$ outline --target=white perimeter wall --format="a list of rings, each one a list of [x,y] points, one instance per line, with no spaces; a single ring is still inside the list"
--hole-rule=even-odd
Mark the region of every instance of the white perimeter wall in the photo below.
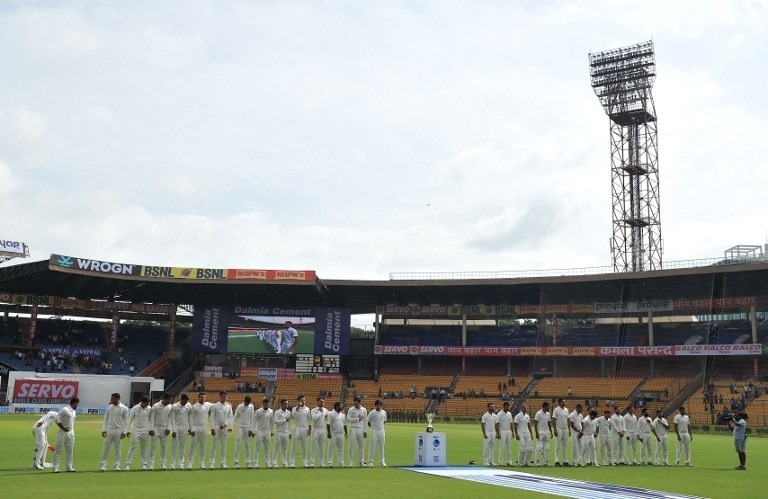
[[[10,402],[16,407],[40,408],[40,404],[14,404],[13,397],[16,380],[30,379],[79,381],[78,397],[80,400],[79,407],[90,409],[105,409],[109,403],[111,394],[116,392],[121,394],[121,401],[127,405],[130,401],[131,383],[150,383],[150,390],[163,392],[165,380],[148,377],[138,377],[101,375],[41,373],[22,371],[10,371],[9,376],[7,396]]]

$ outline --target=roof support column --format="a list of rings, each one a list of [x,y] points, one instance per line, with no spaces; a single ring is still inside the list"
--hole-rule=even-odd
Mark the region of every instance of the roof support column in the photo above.
[[[467,314],[465,313],[463,314],[462,315],[462,339],[461,346],[466,348],[467,344]]]
[[[649,342],[648,345],[650,346],[654,346],[654,331],[653,312],[649,310],[648,315],[648,338]]]

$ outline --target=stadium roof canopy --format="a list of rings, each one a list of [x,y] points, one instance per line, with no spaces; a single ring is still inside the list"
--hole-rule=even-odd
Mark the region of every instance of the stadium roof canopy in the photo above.
[[[708,300],[729,297],[755,297],[763,310],[768,303],[768,263],[712,266],[648,272],[551,277],[488,279],[424,280],[398,281],[320,280],[313,271],[287,271],[240,269],[196,269],[124,264],[79,259],[53,254],[50,260],[0,267],[0,292],[16,294],[43,295],[86,300],[104,300],[139,303],[174,304],[293,305],[347,307],[355,314],[376,312],[376,307],[391,305],[528,305],[617,302],[672,299]]]

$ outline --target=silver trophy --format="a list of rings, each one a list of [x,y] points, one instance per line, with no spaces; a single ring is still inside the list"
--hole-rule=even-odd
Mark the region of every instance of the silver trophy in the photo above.
[[[426,432],[431,433],[434,431],[432,423],[434,418],[435,414],[431,412],[426,412],[425,416],[426,416],[427,423]]]

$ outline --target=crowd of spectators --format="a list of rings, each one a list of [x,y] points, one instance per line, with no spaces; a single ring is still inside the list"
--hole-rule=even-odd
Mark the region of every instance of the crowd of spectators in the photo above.
[[[751,381],[740,387],[731,381],[728,388],[730,400],[725,399],[722,394],[715,391],[715,385],[711,383],[704,388],[704,400],[705,408],[714,411],[716,406],[720,406],[722,412],[743,411],[750,402],[760,396],[764,391],[759,382],[755,383]]]

